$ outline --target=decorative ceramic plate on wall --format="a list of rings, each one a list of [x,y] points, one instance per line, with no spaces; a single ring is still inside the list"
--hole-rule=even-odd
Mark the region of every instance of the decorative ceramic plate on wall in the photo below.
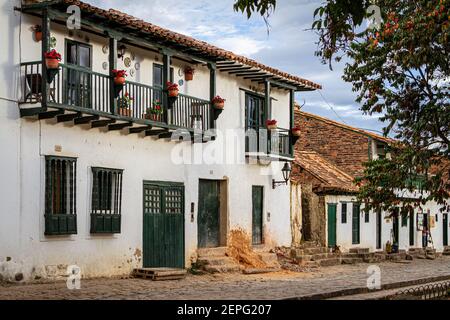
[[[130,57],[126,57],[124,60],[124,64],[128,69],[131,65],[131,61]]]
[[[133,68],[129,70],[130,74],[131,77],[132,75],[132,78],[135,74],[135,68],[134,70]]]
[[[108,62],[103,62],[102,65],[103,70],[107,70],[108,68]]]
[[[138,62],[136,62],[134,67],[135,67],[136,70],[139,70],[140,68],[140,63]]]
[[[109,49],[108,45],[104,45],[102,48],[102,52],[105,54],[107,54],[109,50]]]

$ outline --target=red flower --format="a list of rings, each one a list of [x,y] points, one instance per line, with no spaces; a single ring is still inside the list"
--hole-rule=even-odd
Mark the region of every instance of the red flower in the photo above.
[[[127,75],[126,70],[119,70],[116,69],[112,70],[113,75],[116,77],[127,77]]]
[[[61,61],[61,55],[54,49],[52,50],[44,53],[44,57],[47,59],[58,59],[56,60]]]
[[[156,110],[160,110],[161,108],[161,106],[160,105],[156,105],[155,108]]]
[[[212,100],[213,103],[222,103],[226,101],[226,100],[222,98],[218,95],[219,96],[214,97]]]
[[[178,90],[178,84],[173,83],[169,81],[166,84],[167,90],[171,91],[172,90]]]
[[[277,120],[271,119],[273,120],[267,120],[266,122],[266,126],[273,126],[277,125]]]

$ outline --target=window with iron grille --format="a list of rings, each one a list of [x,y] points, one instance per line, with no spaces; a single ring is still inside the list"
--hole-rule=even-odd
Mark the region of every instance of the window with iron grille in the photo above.
[[[122,184],[123,170],[119,169],[111,169],[107,168],[93,167],[92,170],[93,181],[92,186],[91,222],[91,233],[121,233],[121,210]]]
[[[56,235],[77,234],[76,206],[76,158],[45,156],[45,231],[45,235]]]

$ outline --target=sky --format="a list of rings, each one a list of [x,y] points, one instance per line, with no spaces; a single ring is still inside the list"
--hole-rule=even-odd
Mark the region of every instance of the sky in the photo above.
[[[270,29],[269,34],[263,19],[257,14],[248,20],[246,16],[233,10],[234,0],[135,0],[131,1],[117,0],[84,0],[105,9],[114,8],[165,28],[182,33],[256,60],[265,64],[318,83],[324,88],[320,91],[297,93],[296,98],[299,104],[304,105],[303,110],[360,128],[367,129],[380,133],[383,125],[375,116],[364,115],[355,101],[356,93],[352,92],[352,86],[341,79],[345,63],[333,64],[333,71],[321,63],[320,59],[314,55],[317,45],[317,35],[310,30],[313,19],[313,11],[321,4],[321,0],[278,0],[276,9],[269,18]]]

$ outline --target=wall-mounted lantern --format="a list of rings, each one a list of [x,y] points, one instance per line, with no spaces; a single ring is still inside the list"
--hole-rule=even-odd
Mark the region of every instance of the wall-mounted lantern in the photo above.
[[[285,162],[285,163],[281,171],[284,179],[284,181],[275,181],[275,179],[272,180],[272,188],[275,189],[276,187],[276,186],[285,184],[287,185],[290,178],[291,170],[291,168],[288,162]]]

